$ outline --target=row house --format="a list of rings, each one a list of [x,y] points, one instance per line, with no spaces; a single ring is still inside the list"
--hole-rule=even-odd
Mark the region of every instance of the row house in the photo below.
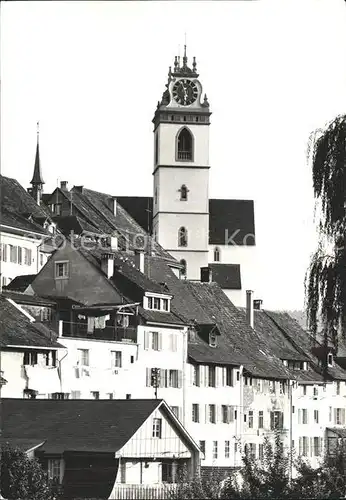
[[[183,320],[176,314],[171,306],[172,295],[164,285],[148,278],[140,269],[144,264],[144,254],[132,254],[132,260],[123,252],[102,248],[87,248],[75,241],[65,244],[56,251],[32,283],[33,290],[41,296],[51,295],[58,303],[59,341],[68,348],[68,355],[62,360],[64,393],[74,398],[116,398],[161,397],[168,401],[179,418],[184,419],[184,376],[187,348],[187,329]],[[64,271],[60,273],[60,266],[64,266]]]
[[[1,286],[6,286],[18,275],[34,275],[43,267],[52,251],[50,240],[56,229],[56,225],[52,220],[48,211],[37,205],[33,199],[17,181],[8,177],[0,176],[1,202],[0,245]]]
[[[271,345],[271,351],[278,356],[289,371],[291,380],[289,389],[290,407],[289,415],[290,421],[290,439],[288,443],[293,455],[306,458],[312,466],[316,467],[321,463],[324,453],[328,448],[329,435],[334,428],[339,429],[345,427],[346,372],[336,361],[331,350],[323,353],[320,348],[316,349],[316,341],[309,337],[308,333],[302,329],[294,319],[286,313],[274,312],[261,310],[259,301],[255,302],[255,308],[253,317],[254,327],[257,332],[268,337]],[[327,371],[323,374],[322,355],[326,356]]]
[[[61,391],[61,367],[59,363],[60,353],[65,351],[64,346],[56,340],[57,335],[43,323],[35,320],[27,311],[11,298],[0,295],[0,343],[1,347],[0,358],[2,382],[1,397],[28,398],[47,398]]]

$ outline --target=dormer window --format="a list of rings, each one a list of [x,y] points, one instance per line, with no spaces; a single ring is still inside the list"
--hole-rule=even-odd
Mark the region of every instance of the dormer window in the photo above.
[[[333,367],[333,355],[332,353],[328,353],[327,359],[328,365],[328,367]]]
[[[144,309],[153,310],[167,312],[171,311],[170,310],[170,301],[171,297],[167,299],[167,296],[161,295],[150,295],[152,294],[144,296],[143,305]]]
[[[209,346],[212,347],[216,347],[217,345],[217,338],[215,334],[216,333],[211,332],[209,335]]]

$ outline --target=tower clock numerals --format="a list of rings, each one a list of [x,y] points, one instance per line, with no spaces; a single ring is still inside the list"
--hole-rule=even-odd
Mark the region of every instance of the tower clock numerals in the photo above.
[[[186,106],[191,104],[195,102],[198,96],[198,89],[196,84],[192,81],[188,79],[181,79],[176,82],[173,87],[173,97],[176,102],[181,105]]]

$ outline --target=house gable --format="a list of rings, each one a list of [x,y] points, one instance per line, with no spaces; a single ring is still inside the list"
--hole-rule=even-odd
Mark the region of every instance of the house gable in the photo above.
[[[38,295],[47,296],[68,297],[85,305],[97,303],[121,303],[121,297],[119,293],[115,288],[108,280],[101,270],[99,269],[83,256],[80,251],[73,247],[69,241],[65,240],[62,246],[54,252],[52,256],[36,277],[32,284],[33,288]],[[56,267],[57,263],[68,263],[68,276],[56,278]]]
[[[140,427],[131,438],[116,454],[117,457],[137,457],[170,458],[191,458],[191,447],[188,447],[185,443],[186,437],[182,435],[172,423],[167,415],[164,406],[159,405]],[[161,438],[157,437],[153,437],[153,431],[154,419],[161,419]]]

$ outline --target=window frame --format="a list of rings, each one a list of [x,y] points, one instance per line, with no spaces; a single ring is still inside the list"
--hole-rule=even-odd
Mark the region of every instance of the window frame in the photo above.
[[[152,438],[161,439],[162,437],[162,419],[157,417],[155,417],[153,418],[152,429]]]
[[[63,260],[65,261],[55,261],[54,265],[55,279],[65,279],[69,278],[69,270],[70,272],[69,265],[69,261],[67,260]],[[65,269],[66,271],[61,275],[59,275],[58,270],[58,266],[63,266],[62,269],[63,270]]]

